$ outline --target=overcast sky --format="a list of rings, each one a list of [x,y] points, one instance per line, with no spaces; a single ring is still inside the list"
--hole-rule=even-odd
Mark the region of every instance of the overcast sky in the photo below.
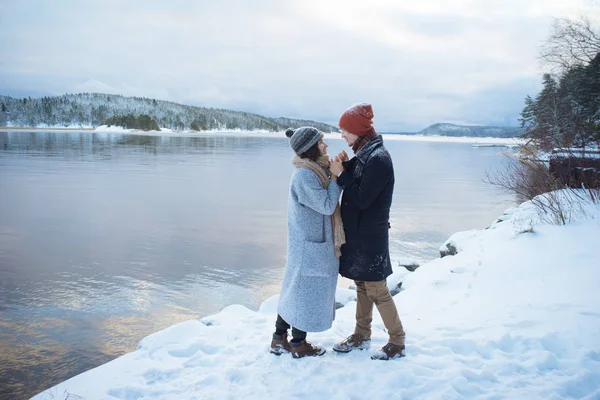
[[[535,95],[540,88],[539,45],[551,34],[553,18],[596,13],[599,7],[597,0],[279,0],[160,0],[45,1],[0,0],[0,94],[34,97],[79,92],[99,92],[150,97],[187,104],[242,110],[274,117],[281,116],[316,120],[336,124],[341,112],[356,102],[372,102],[378,131],[416,131],[436,122],[505,125],[515,125],[526,95]]]

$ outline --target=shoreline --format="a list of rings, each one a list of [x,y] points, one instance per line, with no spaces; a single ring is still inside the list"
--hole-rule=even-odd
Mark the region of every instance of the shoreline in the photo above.
[[[0,132],[24,132],[28,131],[33,132],[80,132],[106,134],[110,134],[179,137],[233,136],[242,137],[285,137],[284,132],[229,130],[191,131],[175,131],[166,128],[160,131],[145,131],[130,129],[125,129],[118,127],[109,127],[103,126],[95,128],[86,128],[66,127],[62,128],[52,127],[48,128],[32,127],[12,127],[0,126]],[[500,147],[517,146],[523,143],[523,139],[518,138],[479,137],[455,136],[431,136],[382,133],[381,136],[388,140],[442,142],[465,143],[480,144],[474,147]],[[342,140],[340,133],[324,133],[325,138]],[[483,143],[488,146],[482,146]]]
[[[373,362],[368,356],[374,350],[364,349],[365,354],[340,357],[329,351],[317,362],[288,362],[285,355],[276,358],[267,352],[280,295],[268,297],[256,312],[238,304],[231,304],[215,314],[178,323],[144,337],[135,350],[66,380],[34,396],[32,400],[47,400],[60,393],[72,393],[85,398],[103,398],[107,394],[134,393],[140,397],[152,397],[159,392],[173,397],[190,396],[218,397],[224,393],[244,397],[277,395],[293,396],[297,372],[316,380],[315,387],[333,386],[329,392],[306,392],[319,398],[341,393],[346,398],[374,380],[384,397],[436,397],[441,391],[452,394],[457,382],[488,385],[480,393],[494,397],[548,397],[552,394],[594,395],[598,393],[595,382],[581,382],[581,373],[596,377],[600,366],[588,361],[596,359],[596,332],[600,322],[592,295],[597,292],[594,248],[584,245],[579,268],[565,274],[563,266],[581,246],[581,242],[592,243],[591,235],[596,229],[595,219],[600,217],[600,206],[582,200],[587,211],[565,226],[557,226],[543,220],[530,200],[507,210],[487,228],[455,232],[441,246],[454,245],[460,254],[437,258],[410,272],[398,267],[387,284],[402,282],[402,290],[393,296],[403,322],[410,330],[407,357],[394,368]],[[350,332],[355,326],[356,291],[337,287],[336,298],[342,305],[337,311],[333,327],[310,336],[328,350],[341,338],[340,332]],[[373,348],[384,345],[389,337],[376,313],[373,328]],[[455,375],[431,380],[430,366],[441,364]],[[336,371],[342,369],[359,382],[336,381]],[[515,273],[524,274],[507,299],[504,288],[513,283]],[[398,367],[410,374],[408,383],[398,381]],[[511,377],[535,382],[526,388]],[[372,377],[364,374],[366,368],[378,370]],[[559,249],[554,244],[560,238],[567,247]],[[409,384],[416,381],[423,382],[417,389]],[[575,323],[563,324],[565,318]],[[495,369],[488,371],[490,363]]]
[[[50,130],[61,131],[95,131],[95,128],[82,128],[84,127],[78,128],[69,127],[61,128],[56,127],[50,128],[28,127],[18,127],[4,126],[0,126],[0,131],[15,131],[28,130],[37,131],[42,130],[42,131],[46,130],[46,131]]]

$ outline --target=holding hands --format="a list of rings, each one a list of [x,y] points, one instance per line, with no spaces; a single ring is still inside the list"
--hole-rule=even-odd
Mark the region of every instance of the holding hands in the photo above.
[[[336,156],[336,160],[340,159],[338,160],[341,162],[348,161],[349,158],[347,153],[345,153],[347,152],[343,150]]]
[[[348,156],[346,152],[342,150],[335,158],[330,161],[330,164],[329,169],[332,175],[332,178],[335,179],[343,172],[343,167],[342,162],[348,160]]]

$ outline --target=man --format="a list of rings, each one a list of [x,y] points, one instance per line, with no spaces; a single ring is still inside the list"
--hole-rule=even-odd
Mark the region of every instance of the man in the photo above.
[[[338,184],[343,188],[341,208],[343,224],[346,236],[346,244],[341,248],[340,267],[340,275],[355,281],[357,292],[356,324],[354,333],[332,348],[339,352],[347,352],[357,349],[364,349],[370,347],[373,304],[377,306],[389,335],[389,342],[370,358],[386,360],[401,357],[405,348],[405,333],[393,299],[387,287],[386,279],[392,272],[389,250],[389,219],[394,183],[394,174],[392,161],[389,153],[384,146],[382,137],[377,134],[372,125],[373,112],[371,104],[358,104],[345,111],[339,121],[339,126],[342,130],[342,136],[355,153],[355,157],[349,160],[345,150],[332,161],[332,171],[339,170]]]

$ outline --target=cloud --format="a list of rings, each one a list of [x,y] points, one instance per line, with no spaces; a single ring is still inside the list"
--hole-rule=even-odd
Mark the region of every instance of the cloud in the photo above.
[[[531,0],[526,2],[515,0],[422,0],[417,2],[329,0],[265,1],[249,2],[240,0],[202,1],[74,1],[49,2],[4,2],[0,36],[3,47],[0,57],[0,92],[15,95],[43,95],[82,91],[114,91],[121,94],[151,97],[197,105],[238,109],[267,115],[296,117],[336,123],[340,113],[354,102],[369,101],[374,104],[377,128],[381,130],[417,130],[444,118],[482,123],[516,121],[525,96],[537,90],[540,81],[537,57],[540,44],[551,31],[552,17],[573,16],[588,6],[587,0]]]

